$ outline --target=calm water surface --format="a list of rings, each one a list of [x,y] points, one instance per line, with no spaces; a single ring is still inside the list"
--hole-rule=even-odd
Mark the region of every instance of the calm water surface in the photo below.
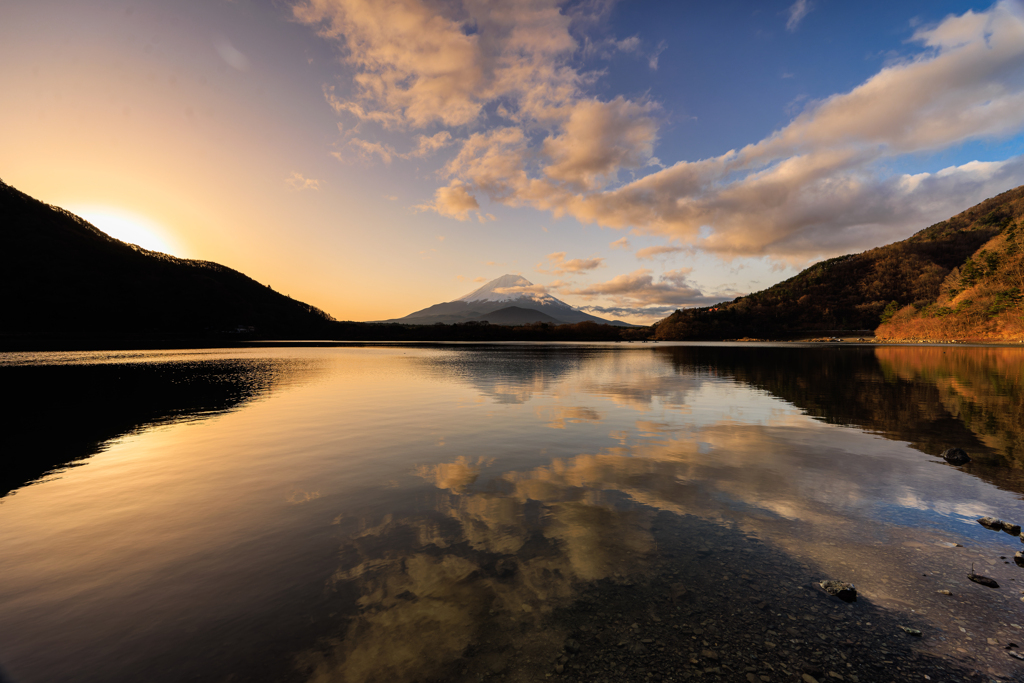
[[[746,570],[729,537],[756,543],[811,576],[854,581],[866,603],[932,629],[922,645],[941,658],[971,657],[1010,676],[1013,663],[981,648],[987,636],[958,624],[1021,639],[1023,571],[1003,559],[1022,547],[1015,537],[985,530],[973,521],[984,514],[1024,523],[1024,350],[1007,348],[633,345],[602,346],[482,346],[305,348],[0,355],[0,385],[16,404],[4,417],[0,547],[0,676],[16,682],[237,680],[408,681],[476,676],[474,658],[489,657],[487,674],[499,675],[531,643],[565,639],[554,615],[593,585],[630,585],[668,571],[686,585],[688,547],[729,576]],[[971,590],[963,575],[972,562],[1004,587],[944,604],[935,589]],[[964,468],[952,468],[936,456],[949,446],[963,446],[976,460]]]

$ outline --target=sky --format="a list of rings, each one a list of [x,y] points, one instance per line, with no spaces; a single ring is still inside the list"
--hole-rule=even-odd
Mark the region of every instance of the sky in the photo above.
[[[40,0],[4,3],[0,16],[0,179],[40,200],[72,210],[116,237],[181,257],[219,262],[342,320],[385,320],[461,296],[506,273],[522,274],[534,287],[599,316],[649,324],[682,307],[706,305],[770,287],[818,260],[894,242],[1024,182],[1024,2],[769,0],[698,2],[623,0]]]

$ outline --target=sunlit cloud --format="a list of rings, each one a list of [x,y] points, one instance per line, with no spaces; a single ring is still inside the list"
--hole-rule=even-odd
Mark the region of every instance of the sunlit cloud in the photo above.
[[[294,190],[316,190],[320,189],[320,181],[315,179],[305,178],[301,173],[293,171],[285,180],[285,183]]]
[[[339,45],[354,76],[349,86],[325,86],[324,96],[341,118],[394,131],[473,125],[467,137],[419,136],[407,157],[451,144],[456,150],[439,171],[444,183],[427,208],[457,220],[488,219],[479,209],[482,198],[511,207],[527,206],[586,223],[663,237],[726,258],[767,256],[789,266],[890,241],[1024,181],[1024,157],[959,164],[931,174],[900,175],[889,172],[894,158],[943,150],[968,141],[1004,138],[1024,130],[1024,19],[1019,2],[1003,0],[985,12],[967,12],[915,30],[910,41],[917,53],[890,63],[852,90],[812,102],[799,102],[791,122],[763,139],[710,158],[667,164],[654,155],[662,115],[657,101],[622,97],[596,98],[594,85],[603,74],[582,69],[580,40],[607,9],[584,2],[566,9],[554,0],[489,4],[455,0],[435,3],[424,0],[307,0],[294,7],[295,17]],[[794,31],[812,8],[811,1],[799,0],[789,7],[787,27]],[[363,140],[363,152],[386,162],[397,155],[383,143]],[[643,50],[642,43],[628,37],[615,40],[616,51]]]
[[[539,272],[556,274],[575,273],[583,273],[604,266],[604,260],[601,256],[587,259],[566,259],[566,252],[555,252],[547,256],[548,263],[546,267],[542,264],[538,264],[536,270]]]
[[[351,138],[347,143],[354,149],[365,159],[369,159],[378,156],[384,164],[390,164],[395,154],[394,149],[389,145],[357,138]]]
[[[651,260],[660,257],[679,253],[685,251],[683,247],[664,245],[641,248],[636,251],[636,258],[643,260]]]
[[[551,161],[544,169],[545,175],[574,189],[592,189],[601,187],[615,180],[617,172],[623,168],[639,168],[645,166],[651,158],[657,131],[657,123],[652,115],[655,108],[653,104],[632,102],[619,96],[610,102],[582,101],[574,104],[558,135],[547,137],[540,150]]]
[[[627,237],[623,237],[614,241],[609,244],[610,248],[614,250],[618,249],[627,250],[631,249],[631,245]]]
[[[597,298],[608,299],[623,307],[644,307],[655,305],[678,307],[689,305],[712,303],[723,299],[705,296],[699,287],[689,280],[690,268],[683,268],[666,272],[656,279],[650,269],[639,269],[631,273],[617,276],[607,282],[590,285],[573,289],[565,289],[565,293],[589,299]]]
[[[479,211],[480,206],[476,199],[462,183],[456,182],[449,186],[438,188],[435,194],[435,199],[433,203],[416,206],[417,210],[425,210],[434,211],[443,216],[454,218],[460,221],[469,220],[473,212],[483,220],[482,215]]]
[[[555,281],[547,285],[536,284],[530,285],[521,285],[510,287],[496,288],[495,291],[499,293],[518,295],[529,295],[538,300],[550,296],[552,292],[556,292],[568,286],[567,283],[560,281]]]
[[[661,306],[613,306],[583,305],[580,309],[591,314],[607,318],[631,319],[633,321],[655,322],[668,316],[680,307],[675,305]]]
[[[441,131],[432,136],[420,135],[417,140],[417,146],[410,152],[401,156],[404,158],[422,158],[430,155],[452,143],[452,135],[447,131]]]

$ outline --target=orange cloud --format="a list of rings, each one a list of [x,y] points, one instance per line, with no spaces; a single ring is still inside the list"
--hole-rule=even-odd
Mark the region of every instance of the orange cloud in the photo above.
[[[290,176],[285,179],[285,183],[295,190],[303,190],[307,189],[318,190],[321,181],[314,179],[306,178],[300,173],[293,171]]]
[[[609,281],[576,289],[567,289],[565,293],[592,299],[598,297],[610,299],[622,306],[630,307],[658,305],[680,307],[687,304],[710,303],[713,298],[705,296],[697,286],[687,279],[691,269],[685,268],[666,272],[656,281],[650,269],[639,269],[631,273],[617,276]]]
[[[548,272],[554,274],[577,273],[581,273],[598,268],[604,265],[602,257],[598,257],[586,259],[575,259],[565,260],[566,252],[556,252],[548,255],[549,266],[550,270],[542,270],[539,263],[537,269],[540,272]]]
[[[438,188],[435,194],[435,200],[432,204],[422,205],[415,207],[421,210],[433,210],[441,215],[451,217],[461,221],[468,220],[471,212],[480,210],[479,203],[463,184],[456,182],[449,186]]]
[[[644,260],[654,259],[659,256],[666,256],[684,251],[684,248],[664,245],[660,246],[653,246],[640,249],[636,253],[636,258]]]

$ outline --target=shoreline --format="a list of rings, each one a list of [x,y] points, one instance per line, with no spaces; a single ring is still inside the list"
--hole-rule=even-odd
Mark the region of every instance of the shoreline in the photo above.
[[[498,346],[525,345],[575,346],[593,344],[609,347],[682,344],[694,346],[731,344],[772,345],[925,346],[996,347],[1024,348],[1024,340],[967,340],[889,339],[850,337],[827,338],[809,337],[796,339],[776,339],[748,338],[709,340],[620,340],[612,341],[604,339],[584,340],[493,340],[325,339],[222,339],[214,338],[164,339],[70,340],[43,340],[23,341],[0,340],[0,354],[33,353],[145,351],[201,349],[316,348],[393,345],[400,346],[436,346],[459,345]]]

